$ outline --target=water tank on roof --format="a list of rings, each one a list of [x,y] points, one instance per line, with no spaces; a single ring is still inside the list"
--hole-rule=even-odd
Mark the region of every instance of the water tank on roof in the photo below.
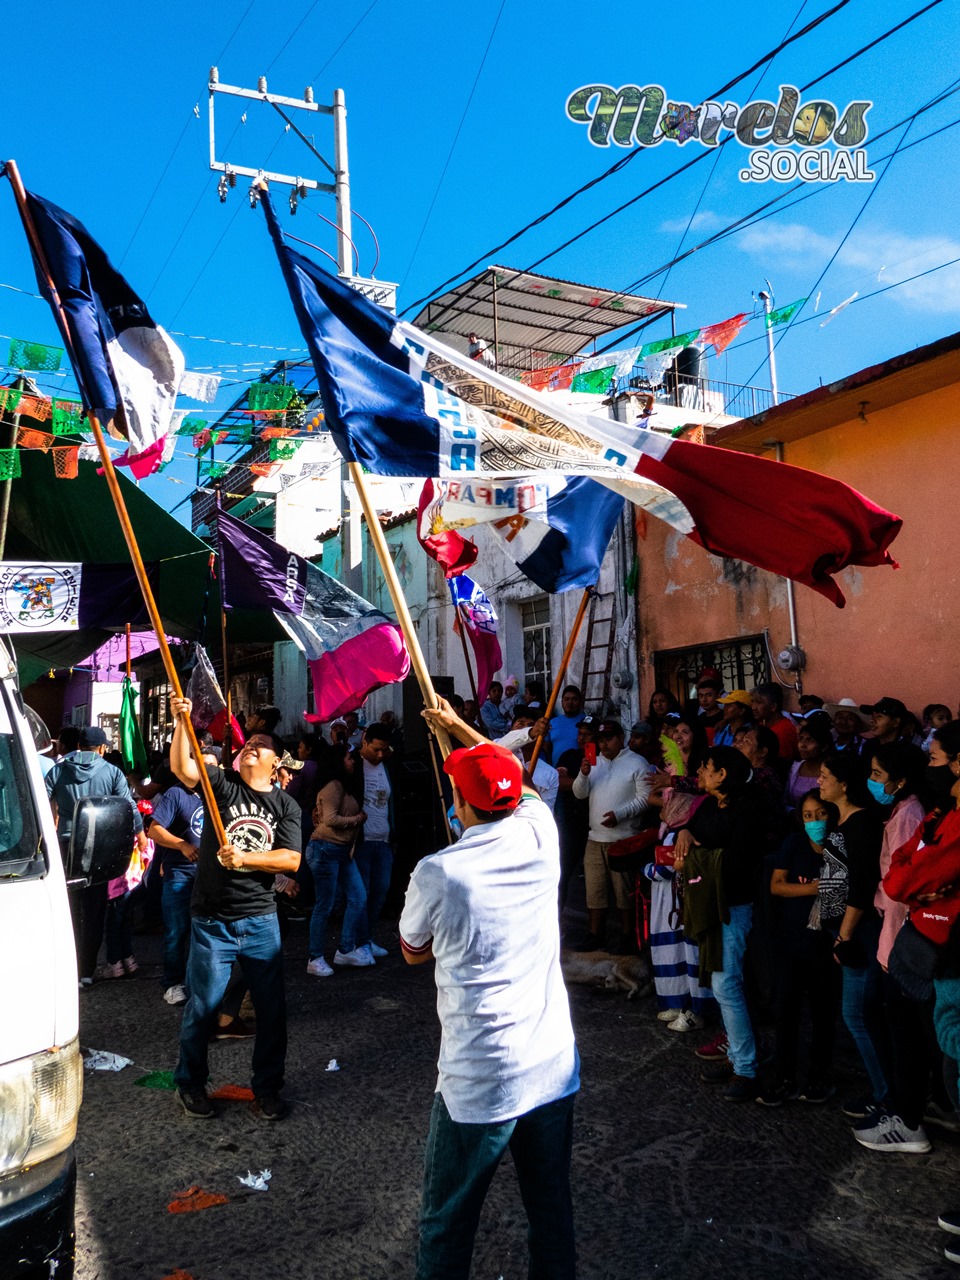
[[[697,408],[701,405],[703,381],[706,376],[706,360],[703,351],[696,346],[691,345],[680,350],[672,367],[667,375],[667,384],[672,392],[673,403],[680,407]]]

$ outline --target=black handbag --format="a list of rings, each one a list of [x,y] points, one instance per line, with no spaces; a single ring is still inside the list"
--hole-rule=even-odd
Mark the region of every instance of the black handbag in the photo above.
[[[939,950],[938,946],[924,935],[908,920],[898,932],[888,960],[888,971],[908,998],[918,1002],[930,1001],[934,994],[934,977]]]

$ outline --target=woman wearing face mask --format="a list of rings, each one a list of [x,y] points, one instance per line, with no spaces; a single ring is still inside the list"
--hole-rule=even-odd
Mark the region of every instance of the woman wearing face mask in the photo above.
[[[838,807],[837,821],[831,824],[824,841],[824,861],[818,888],[819,924],[832,936],[835,961],[842,966],[842,1017],[855,1043],[871,1083],[871,1096],[846,1101],[841,1110],[854,1120],[863,1119],[883,1105],[888,1092],[889,1063],[881,991],[881,970],[876,958],[881,923],[873,905],[880,874],[879,861],[882,838],[882,819],[866,785],[866,764],[850,752],[829,752],[820,769],[820,797]]]
[[[889,915],[899,910],[900,925],[909,907],[909,927],[940,948],[945,944],[954,921],[960,916],[960,773],[960,723],[954,721],[935,732],[928,766],[916,788],[927,782],[936,795],[937,806],[927,818],[915,824],[909,838],[894,845],[881,889],[892,910],[885,912],[885,925]],[[958,1120],[942,1084],[942,1060],[932,1037],[932,1001],[909,999],[891,974],[886,979],[887,1013],[893,1038],[895,1070],[893,1093],[884,1122],[883,1149],[930,1150],[923,1125],[932,1125],[955,1129]],[[876,748],[874,763],[887,766],[888,786],[904,768],[886,754],[891,748]],[[924,753],[916,747],[910,749],[922,758]]]
[[[833,962],[830,934],[807,928],[812,906],[816,902],[827,826],[838,819],[838,809],[822,800],[818,788],[806,793],[800,805],[802,830],[793,829],[770,862],[770,890],[775,906],[774,953],[777,973],[775,1083],[757,1097],[762,1106],[777,1106],[796,1098],[809,1103],[824,1103],[833,1093],[830,1077],[840,985],[839,967]],[[804,995],[809,1003],[811,1035],[807,1081],[802,1089],[797,1086],[800,1027]]]

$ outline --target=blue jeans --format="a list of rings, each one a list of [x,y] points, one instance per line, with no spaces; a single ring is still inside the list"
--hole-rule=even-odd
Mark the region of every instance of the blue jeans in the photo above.
[[[474,1239],[484,1198],[505,1151],[510,1148],[528,1221],[529,1280],[574,1280],[576,1263],[572,1203],[569,1181],[575,1093],[501,1124],[469,1124],[452,1121],[441,1094],[435,1095],[426,1147],[416,1280],[468,1280]]]
[[[194,870],[187,871],[174,867],[165,867],[162,885],[161,907],[164,927],[163,962],[163,986],[165,990],[172,986],[184,985],[191,928],[190,905],[195,876]]]
[[[874,954],[865,968],[859,970],[845,965],[842,970],[842,1017],[859,1053],[869,1078],[874,1099],[879,1105],[888,1096],[890,1075],[883,1050],[884,1022],[882,991],[883,972]]]
[[[313,876],[316,896],[309,927],[309,953],[311,959],[323,956],[326,940],[329,915],[335,900],[338,884],[342,885],[346,898],[346,908],[342,924],[339,950],[345,953],[369,942],[369,929],[367,921],[365,889],[349,846],[326,841],[309,841],[306,852],[306,862]]]
[[[105,921],[106,959],[108,964],[116,963],[132,955],[132,941],[131,928],[128,910],[128,902],[131,895],[130,890],[108,901]]]
[[[252,998],[257,1024],[252,1060],[252,1087],[255,1094],[280,1089],[283,1085],[287,1036],[282,954],[278,921],[275,913],[229,921],[207,917],[193,917],[187,979],[190,997],[185,1007],[180,1034],[180,1056],[173,1077],[180,1088],[204,1089],[208,1074],[208,1036],[227,987],[234,960],[238,961]]]
[[[390,886],[393,858],[391,844],[383,841],[369,841],[361,839],[356,851],[355,859],[366,893],[368,926],[372,930],[378,920]]]
[[[748,935],[752,927],[753,904],[730,906],[730,922],[723,925],[723,971],[712,973],[712,990],[719,1006],[728,1041],[728,1056],[736,1075],[752,1079],[757,1076],[757,1063],[755,1039],[744,992],[743,967]]]

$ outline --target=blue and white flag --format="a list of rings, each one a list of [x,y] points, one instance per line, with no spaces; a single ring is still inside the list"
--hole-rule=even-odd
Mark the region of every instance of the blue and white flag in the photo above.
[[[177,391],[185,366],[184,356],[164,330],[153,321],[145,303],[108,260],[106,253],[77,219],[47,200],[28,192],[26,200],[65,314],[78,383],[85,407],[93,411],[112,436],[129,442],[127,460],[132,463],[142,454],[155,470],[163,459],[163,441],[170,429]],[[45,275],[38,267],[37,274],[42,293],[49,295]]]
[[[284,277],[314,364],[327,423],[343,456],[378,474],[461,482],[458,505],[468,507],[471,522],[515,523],[514,546],[523,532],[530,541],[524,560],[534,563],[557,517],[552,501],[566,496],[572,509],[566,523],[579,540],[589,540],[611,510],[600,501],[595,481],[660,518],[713,554],[738,559],[804,583],[841,605],[843,596],[832,576],[850,564],[894,564],[887,551],[902,522],[838,480],[766,458],[671,438],[654,430],[631,428],[598,414],[582,412],[470,359],[405,323],[286,245],[268,194],[261,199]],[[533,475],[538,500],[526,507],[521,494]],[[578,492],[568,482],[570,477],[585,478]],[[530,515],[534,508],[545,513],[547,524]]]
[[[487,698],[493,677],[502,665],[502,655],[498,637],[498,617],[492,604],[480,586],[469,575],[461,574],[448,579],[452,600],[458,615],[458,623],[466,625],[466,631],[474,652],[477,670],[476,685],[478,703],[481,707]]]

